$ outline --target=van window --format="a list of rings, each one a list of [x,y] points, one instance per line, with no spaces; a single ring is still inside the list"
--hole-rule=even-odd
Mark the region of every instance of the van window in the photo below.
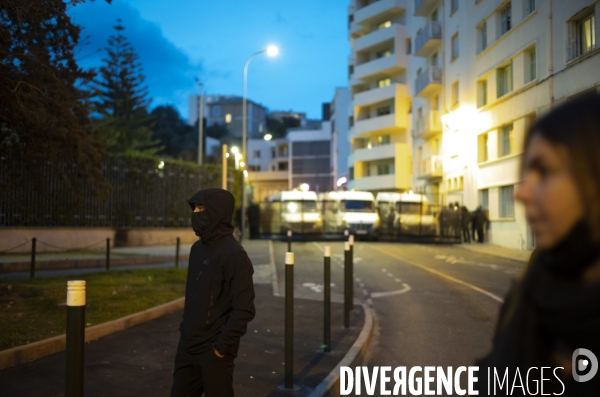
[[[415,203],[403,202],[401,203],[397,203],[397,211],[402,214],[419,214],[421,210],[422,206],[421,203]]]
[[[344,204],[346,211],[373,211],[374,207],[372,201],[352,200],[343,200],[342,203]]]

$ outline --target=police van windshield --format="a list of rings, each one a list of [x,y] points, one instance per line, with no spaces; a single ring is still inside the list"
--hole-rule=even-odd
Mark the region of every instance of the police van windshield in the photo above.
[[[354,200],[343,200],[342,203],[346,211],[351,211],[349,212],[356,211],[356,212],[363,211],[370,212],[374,211],[374,206],[372,201]]]

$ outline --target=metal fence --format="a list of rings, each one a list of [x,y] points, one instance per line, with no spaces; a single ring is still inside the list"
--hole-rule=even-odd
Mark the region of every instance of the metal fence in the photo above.
[[[282,202],[264,202],[257,205],[258,210],[250,211],[249,220],[250,227],[257,227],[261,238],[283,238],[290,229],[294,235],[308,240],[315,239],[338,239],[343,237],[344,231],[348,230],[359,237],[388,241],[403,241],[460,243],[464,226],[461,209],[457,207],[447,207],[422,203],[379,203],[376,207],[368,209],[346,209],[343,202],[329,201],[286,201]]]
[[[103,176],[110,186],[109,192],[101,197],[95,197],[93,193],[94,185],[83,183],[82,192],[76,193],[60,178],[52,174],[43,167],[38,170],[44,177],[44,187],[35,186],[25,178],[19,188],[2,191],[0,198],[0,226],[71,226],[120,227],[183,227],[190,226],[190,209],[186,200],[202,188],[221,187],[221,167],[209,166],[200,167],[149,159],[139,159],[119,157],[108,157],[103,164]],[[20,167],[3,158],[1,167]],[[234,173],[230,173],[228,177],[229,185],[233,185]],[[67,172],[78,173],[77,169],[71,167]],[[0,187],[5,184],[0,175]]]

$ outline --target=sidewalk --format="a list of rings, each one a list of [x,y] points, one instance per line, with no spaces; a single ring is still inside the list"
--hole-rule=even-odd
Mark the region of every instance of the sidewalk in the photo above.
[[[523,250],[523,251],[515,249],[500,246],[489,243],[482,243],[484,244],[476,243],[464,243],[466,244],[454,245],[454,247],[465,249],[479,253],[484,254],[490,255],[521,262],[528,262],[532,252],[527,250]]]
[[[249,325],[247,334],[243,338],[235,364],[234,379],[235,395],[239,397],[270,396],[306,396],[328,375],[342,359],[358,337],[364,322],[364,311],[356,304],[351,315],[351,328],[343,329],[343,305],[332,301],[332,352],[326,354],[321,351],[323,328],[323,301],[296,298],[294,302],[294,384],[300,386],[293,390],[281,389],[284,379],[284,297],[273,296],[273,270],[268,241],[258,241],[245,241],[244,245],[254,265],[257,316]],[[168,395],[172,381],[173,361],[179,335],[178,328],[182,314],[180,310],[173,313],[86,344],[85,351],[85,395],[91,397],[98,396],[156,397]],[[32,362],[0,371],[0,381],[3,396],[55,396],[64,393],[65,365],[65,351]]]

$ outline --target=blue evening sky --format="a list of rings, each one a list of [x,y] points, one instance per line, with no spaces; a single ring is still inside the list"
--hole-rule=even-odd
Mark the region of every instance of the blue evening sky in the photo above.
[[[332,100],[335,87],[346,86],[349,45],[347,38],[347,0],[114,0],[110,5],[102,0],[95,0],[74,7],[69,11],[75,23],[83,26],[82,36],[91,36],[86,45],[82,45],[76,58],[83,68],[97,67],[105,55],[104,51],[93,53],[100,48],[104,48],[118,18],[122,19],[126,28],[124,32],[139,54],[153,102],[151,107],[163,104],[172,104],[187,118],[187,99],[189,94],[199,92],[194,77],[204,82],[206,94],[242,95],[243,64],[247,57],[273,43],[280,47],[280,56],[273,58],[263,55],[254,58],[249,68],[248,97],[272,110],[291,110],[307,113],[309,118],[321,118],[321,103]]]

